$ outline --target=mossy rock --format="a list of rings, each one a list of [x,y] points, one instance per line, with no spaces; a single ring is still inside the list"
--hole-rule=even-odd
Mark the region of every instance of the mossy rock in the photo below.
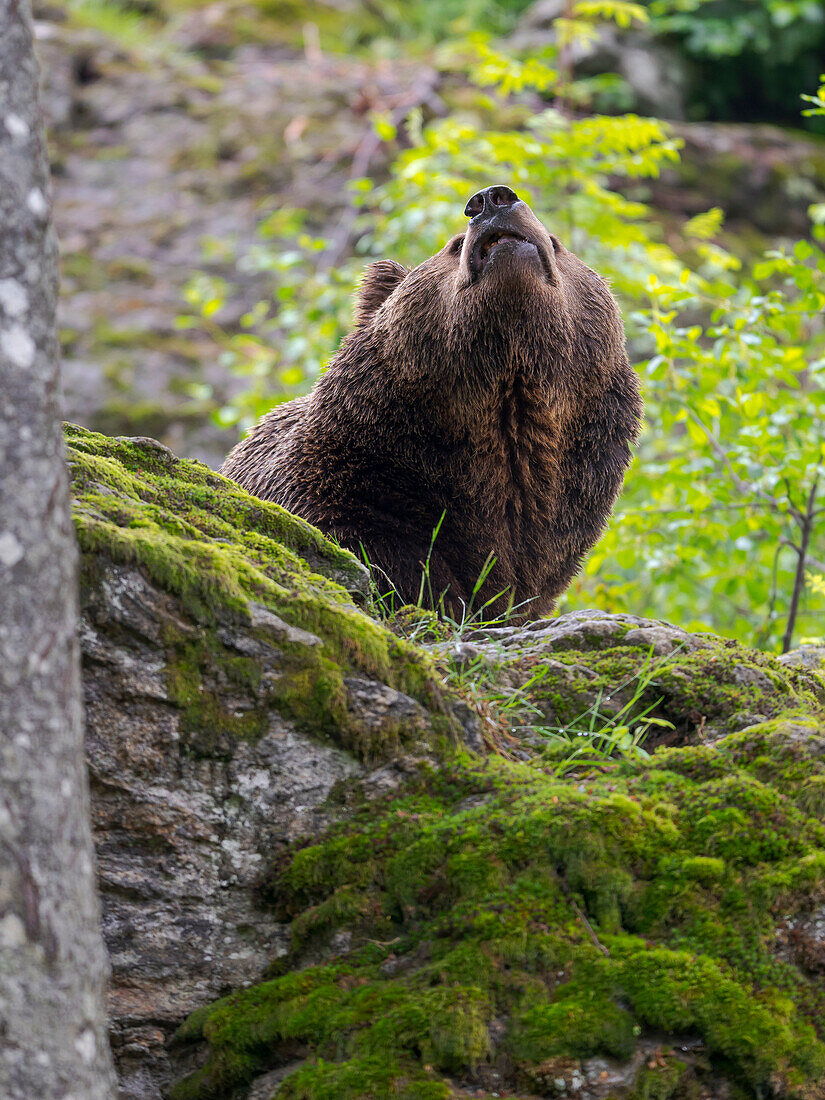
[[[164,645],[169,699],[183,714],[184,751],[217,757],[260,735],[261,718],[271,706],[370,761],[417,744],[441,749],[409,756],[404,779],[388,788],[354,781],[329,796],[337,807],[327,832],[280,849],[260,883],[260,904],[290,928],[291,945],[262,982],[197,1010],[180,1028],[171,1052],[182,1076],[168,1091],[172,1100],[242,1099],[260,1076],[278,1068],[275,1097],[434,1100],[468,1094],[528,1097],[572,1094],[665,1100],[701,1096],[825,1098],[825,1010],[820,917],[825,898],[825,683],[819,670],[628,616],[582,614],[445,641],[436,622],[411,632],[431,641],[429,650],[393,633],[364,611],[365,575],[356,560],[281,508],[258,501],[201,465],[179,460],[151,440],[113,440],[71,427],[68,434],[86,608],[115,570],[136,571],[170,602]],[[680,743],[561,770],[535,729],[521,760],[465,755],[450,742],[448,674],[457,660],[474,669],[475,651],[489,674],[485,691],[522,692],[532,707],[586,704],[595,695],[619,694],[645,661],[661,661],[649,686]],[[346,700],[386,688],[394,700],[369,724],[354,722]],[[261,702],[240,714],[230,701],[238,694]],[[275,677],[255,646],[278,656]],[[228,642],[240,630],[248,649]]]
[[[646,747],[710,742],[729,733],[797,709],[802,713],[817,712],[825,705],[825,671],[814,647],[805,647],[780,659],[710,634],[692,634],[661,621],[639,619],[631,615],[581,611],[516,627],[481,628],[471,633],[460,645],[459,659],[484,667],[486,675],[520,694],[533,722],[553,728],[589,725],[591,716],[598,717],[597,725],[626,708],[622,721],[631,724],[643,711],[657,722],[647,734]],[[458,651],[448,643],[431,648],[445,656]]]
[[[424,764],[405,790],[358,808],[319,842],[290,852],[273,865],[265,892],[280,919],[292,920],[293,954],[273,969],[272,979],[198,1011],[179,1030],[175,1047],[181,1055],[199,1049],[206,1062],[172,1088],[172,1100],[243,1096],[256,1075],[301,1055],[303,1062],[278,1085],[276,1098],[505,1096],[748,1097],[825,1097],[825,989],[816,937],[825,889],[825,722],[816,701],[808,707],[704,744],[675,748],[559,777],[537,757],[529,764],[458,756],[435,770]],[[349,951],[327,962],[305,966],[326,936],[348,932]]]
[[[71,425],[65,430],[73,494],[73,517],[82,554],[82,589],[85,608],[106,607],[112,596],[98,599],[95,592],[111,582],[113,568],[135,569],[172,604],[163,630],[168,697],[182,711],[181,734],[186,750],[205,757],[229,759],[238,740],[255,740],[264,732],[269,711],[275,710],[366,760],[385,757],[413,744],[441,750],[450,741],[455,724],[445,710],[441,679],[427,654],[388,630],[362,610],[369,592],[367,572],[350,553],[333,544],[308,524],[278,506],[258,500],[198,462],[181,460],[153,439],[112,439]],[[230,703],[236,696],[243,696],[240,708]]]

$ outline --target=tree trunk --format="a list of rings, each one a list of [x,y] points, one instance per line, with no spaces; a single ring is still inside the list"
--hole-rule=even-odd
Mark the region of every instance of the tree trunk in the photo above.
[[[106,1030],[105,997],[107,962],[100,934],[84,755],[77,637],[77,559],[71,524],[58,411],[58,359],[55,324],[58,255],[50,218],[48,173],[38,101],[29,0],[0,0],[0,1096],[7,1100],[102,1100],[115,1094]]]

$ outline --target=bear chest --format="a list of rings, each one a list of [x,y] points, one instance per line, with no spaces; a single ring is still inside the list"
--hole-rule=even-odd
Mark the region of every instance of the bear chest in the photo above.
[[[503,535],[509,532],[514,539],[519,540],[524,524],[541,527],[552,522],[553,505],[562,490],[569,446],[569,431],[564,410],[536,389],[516,384],[503,389],[495,405],[488,410],[483,422],[470,436],[463,459],[473,485],[472,502],[484,517],[495,523]]]

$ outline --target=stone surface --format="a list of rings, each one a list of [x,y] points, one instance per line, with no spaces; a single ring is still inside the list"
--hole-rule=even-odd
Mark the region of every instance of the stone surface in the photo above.
[[[810,232],[809,206],[825,201],[825,138],[768,125],[725,123],[681,123],[674,124],[673,131],[684,143],[679,164],[663,171],[660,179],[651,182],[649,196],[653,204],[662,210],[692,215],[720,206],[731,229],[756,229],[762,234],[786,237],[808,236]]]
[[[105,937],[112,963],[112,1038],[124,1099],[157,1100],[170,1074],[165,1042],[185,1015],[230,989],[249,985],[288,948],[289,932],[257,898],[262,870],[277,851],[320,831],[330,822],[329,793],[361,777],[376,798],[397,788],[404,778],[403,744],[423,760],[447,729],[439,709],[440,686],[424,657],[355,609],[351,597],[364,600],[364,568],[300,521],[247,497],[196,463],[182,463],[153,440],[108,441],[75,428],[69,435],[78,529],[84,546],[81,632],[89,764]],[[181,581],[158,554],[166,523],[174,529],[178,517],[164,508],[171,494],[189,522],[187,552],[193,556],[230,532],[231,527],[198,530],[231,515],[232,494],[271,517],[281,540],[247,534],[247,552],[254,557],[262,545],[281,560],[269,570],[279,585],[257,593],[242,610],[219,599],[183,605]],[[140,567],[140,554],[118,550],[118,534],[136,530],[157,540]],[[336,613],[346,616],[351,638],[329,638]],[[225,490],[211,497],[212,513],[202,499],[213,483]],[[317,689],[319,710],[302,711]],[[398,758],[376,769],[374,762],[389,753]],[[373,654],[359,653],[358,622],[365,628],[360,644]],[[304,698],[291,701],[283,681]],[[148,510],[160,499],[150,526]],[[298,552],[284,557],[286,541]],[[434,735],[433,713],[441,724]]]
[[[486,648],[518,649],[526,654],[535,650],[544,651],[604,649],[617,644],[651,649],[656,657],[678,651],[689,652],[710,647],[720,640],[713,635],[692,634],[665,621],[644,619],[625,613],[611,614],[590,610],[571,612],[556,619],[542,619],[528,623],[521,627],[493,627],[472,632],[469,636],[471,643],[479,642]]]
[[[809,644],[804,644],[778,658],[782,663],[792,667],[806,668],[815,671],[820,671],[825,665],[825,646]]]
[[[824,1071],[821,895],[825,878],[825,679],[809,661],[757,653],[711,635],[692,635],[670,624],[593,611],[451,635],[428,614],[405,608],[389,624],[428,643],[412,644],[358,607],[365,602],[363,567],[302,522],[149,440],[111,440],[72,427],[68,432],[76,524],[83,553],[82,634],[91,788],[106,941],[112,958],[112,1038],[123,1100],[170,1100],[352,1097],[575,1096],[588,1100],[689,1094],[724,1100],[741,1086],[791,1100],[821,1100]],[[592,731],[640,721],[655,718],[644,743],[581,755]]]
[[[329,819],[321,808],[335,783],[365,773],[365,766],[337,746],[320,743],[272,708],[261,736],[252,743],[227,735],[213,748],[198,747],[182,726],[181,710],[170,697],[164,632],[196,629],[167,596],[145,580],[138,570],[102,563],[95,586],[84,599],[82,640],[89,761],[105,936],[112,963],[113,1048],[118,1059],[124,1096],[159,1097],[158,1085],[167,1078],[163,1041],[183,1015],[227,990],[251,984],[286,947],[288,931],[255,903],[255,889],[263,864],[279,847],[319,830]],[[225,643],[227,656],[255,655],[275,673],[279,663],[275,648],[236,628]],[[239,713],[258,702],[240,689],[221,694],[226,708]],[[366,721],[375,721],[368,706]]]
[[[432,643],[427,647],[442,660],[462,669],[475,668],[512,693],[517,704],[510,719],[520,713],[525,724],[517,729],[525,744],[515,751],[517,755],[529,754],[536,741],[535,725],[543,723],[553,731],[572,725],[602,727],[631,704],[657,720],[645,733],[648,746],[708,743],[727,733],[768,719],[802,699],[825,702],[825,689],[808,646],[776,660],[711,634],[690,633],[664,621],[641,619],[634,615],[585,610],[525,624],[476,629],[457,639]],[[780,674],[784,666],[790,677]]]
[[[268,897],[292,923],[291,955],[270,979],[195,1013],[178,1032],[172,1050],[183,1075],[170,1092],[173,1100],[261,1093],[274,1080],[278,1097],[495,1097],[579,1096],[585,1100],[693,1095],[714,1098],[760,1095],[819,1100],[825,1086],[822,961],[823,799],[825,728],[821,709],[809,698],[806,719],[772,719],[704,745],[659,750],[649,758],[580,762],[564,779],[552,767],[553,754],[535,752],[527,767],[501,761],[443,761],[438,774],[413,776],[393,799],[364,806],[311,845],[283,854],[267,883]]]

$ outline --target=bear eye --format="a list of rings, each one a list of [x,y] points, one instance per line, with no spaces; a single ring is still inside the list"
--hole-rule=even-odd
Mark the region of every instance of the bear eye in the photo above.
[[[465,237],[462,235],[454,240],[450,245],[449,252],[452,255],[456,255],[460,253],[462,249]]]

